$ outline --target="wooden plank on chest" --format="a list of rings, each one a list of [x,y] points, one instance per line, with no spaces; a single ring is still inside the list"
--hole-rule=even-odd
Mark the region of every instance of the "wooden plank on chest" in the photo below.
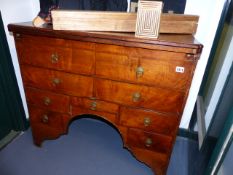
[[[81,30],[94,31],[103,31],[124,32],[135,32],[136,24],[137,13],[113,12],[104,12],[98,11],[98,12],[71,10],[52,10],[53,25],[53,29],[58,30],[76,30],[83,31]],[[192,15],[170,14],[162,14],[161,16],[160,29],[160,33],[174,33],[191,34],[195,34],[197,28],[199,17]]]

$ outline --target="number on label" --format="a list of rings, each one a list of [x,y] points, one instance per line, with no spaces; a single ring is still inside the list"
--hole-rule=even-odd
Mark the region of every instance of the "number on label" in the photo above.
[[[184,73],[185,68],[183,67],[177,66],[176,68],[176,72],[179,73]]]

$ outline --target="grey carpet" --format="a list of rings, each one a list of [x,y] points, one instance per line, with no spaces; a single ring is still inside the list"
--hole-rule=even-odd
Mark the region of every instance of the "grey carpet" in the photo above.
[[[0,151],[0,175],[153,175],[152,171],[144,164],[136,160],[128,150],[122,148],[122,141],[120,135],[111,127],[107,124],[102,122],[96,122],[95,120],[85,119],[74,120],[70,126],[68,135],[64,135],[55,140],[45,141],[40,149],[32,144],[31,130],[30,129],[16,139]],[[167,174],[170,175],[189,175],[189,163],[197,151],[197,143],[184,138],[178,137],[172,155]]]

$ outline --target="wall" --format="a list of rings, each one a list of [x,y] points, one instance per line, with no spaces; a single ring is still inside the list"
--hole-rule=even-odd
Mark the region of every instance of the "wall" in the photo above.
[[[24,108],[25,108],[27,117],[28,117],[26,102],[24,97],[24,93],[22,83],[19,66],[13,38],[9,32],[8,33],[7,25],[10,23],[15,23],[19,22],[32,21],[32,20],[37,14],[39,10],[39,0],[35,1],[36,0],[25,0],[21,1],[17,0],[1,0],[0,3],[0,10],[2,15],[5,31],[6,33],[9,46],[16,75],[19,87],[23,102]]]
[[[206,65],[215,33],[217,27],[221,12],[223,6],[224,0],[187,0],[186,8],[185,13],[188,14],[195,14],[200,16],[200,20],[198,29],[196,37],[204,46],[203,53],[199,62],[197,66],[197,69],[195,73],[194,78],[188,99],[188,103],[186,104],[180,127],[187,128],[189,123],[199,89]],[[9,23],[16,22],[27,21],[31,21],[36,15],[39,10],[39,0],[35,1],[36,0],[25,0],[21,1],[13,0],[0,0],[0,8],[2,12],[3,19],[5,26]],[[18,63],[14,46],[13,38],[7,34],[9,44],[16,73],[21,94],[24,97],[24,91],[23,93],[22,83]],[[23,99],[24,107],[26,108],[25,98]],[[5,28],[6,32],[8,30]]]
[[[196,39],[204,45],[203,51],[199,61],[196,68],[190,91],[184,111],[182,118],[182,120],[180,126],[182,128],[188,128],[188,127],[194,107],[198,93],[204,73],[206,65],[208,60],[212,45],[218,25],[218,24],[221,14],[225,0],[187,0],[186,5],[185,14],[191,14],[198,15],[200,16],[197,33],[195,34]]]

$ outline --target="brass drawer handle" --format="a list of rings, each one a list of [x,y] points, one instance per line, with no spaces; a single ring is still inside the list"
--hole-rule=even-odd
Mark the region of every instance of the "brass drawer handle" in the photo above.
[[[55,86],[60,84],[61,82],[62,81],[58,78],[54,78],[52,81],[53,85]]]
[[[49,97],[45,97],[44,99],[44,103],[47,107],[51,102],[51,99]]]
[[[147,117],[145,118],[144,119],[144,126],[146,127],[150,125],[151,123],[151,119]]]
[[[135,92],[137,93],[134,93],[132,98],[133,102],[138,102],[141,98],[141,94],[139,92]]]
[[[53,53],[51,56],[51,62],[55,64],[56,63],[59,61],[59,57],[57,53]]]
[[[151,138],[147,138],[145,142],[145,146],[148,147],[150,147],[153,143],[152,139]]]
[[[91,102],[90,109],[92,110],[96,110],[97,106],[97,102],[93,101],[95,102]]]
[[[48,115],[44,114],[42,117],[42,122],[46,124],[47,123],[49,122],[49,118]]]
[[[136,77],[139,78],[143,76],[144,72],[144,68],[140,66],[136,68]]]

